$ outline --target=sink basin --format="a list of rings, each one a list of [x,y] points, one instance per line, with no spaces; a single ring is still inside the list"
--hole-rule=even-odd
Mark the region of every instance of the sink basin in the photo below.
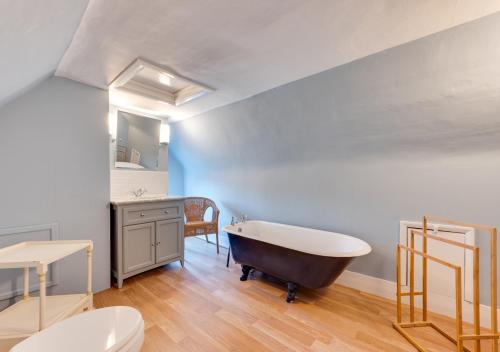
[[[111,202],[116,204],[123,203],[147,202],[157,201],[182,199],[182,197],[171,196],[164,194],[153,194],[149,195],[144,195],[139,197],[131,196],[125,196],[113,198],[112,197]]]
[[[155,195],[145,195],[137,197],[133,196],[130,197],[131,200],[146,200],[163,199],[168,197],[168,196],[164,194],[157,194]]]

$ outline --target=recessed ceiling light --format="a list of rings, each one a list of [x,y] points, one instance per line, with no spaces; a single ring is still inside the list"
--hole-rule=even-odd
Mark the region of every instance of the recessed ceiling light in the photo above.
[[[158,80],[159,78],[159,82],[167,86],[171,86],[171,80],[170,76],[169,76],[165,74],[160,74]]]

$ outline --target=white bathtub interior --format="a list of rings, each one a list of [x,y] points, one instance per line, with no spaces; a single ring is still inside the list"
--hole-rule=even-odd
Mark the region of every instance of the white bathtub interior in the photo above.
[[[253,220],[224,227],[225,232],[249,238],[307,253],[317,255],[333,257],[355,257],[364,255],[371,252],[371,248],[369,244],[362,240],[352,236],[326,231],[263,221]]]

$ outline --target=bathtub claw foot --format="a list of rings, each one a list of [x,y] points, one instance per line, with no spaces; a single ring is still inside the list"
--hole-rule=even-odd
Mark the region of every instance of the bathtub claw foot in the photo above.
[[[286,301],[288,303],[290,303],[295,300],[296,295],[296,291],[298,287],[298,285],[294,283],[290,282],[287,283],[288,291]]]
[[[249,274],[252,269],[252,267],[247,265],[242,265],[242,274],[240,278],[240,281],[247,281]]]

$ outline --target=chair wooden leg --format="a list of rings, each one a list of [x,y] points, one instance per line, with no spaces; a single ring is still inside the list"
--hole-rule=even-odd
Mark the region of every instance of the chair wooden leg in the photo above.
[[[216,240],[217,254],[219,254],[219,242],[218,231],[215,232]]]
[[[208,236],[206,232],[205,234],[206,242],[209,243]]]

